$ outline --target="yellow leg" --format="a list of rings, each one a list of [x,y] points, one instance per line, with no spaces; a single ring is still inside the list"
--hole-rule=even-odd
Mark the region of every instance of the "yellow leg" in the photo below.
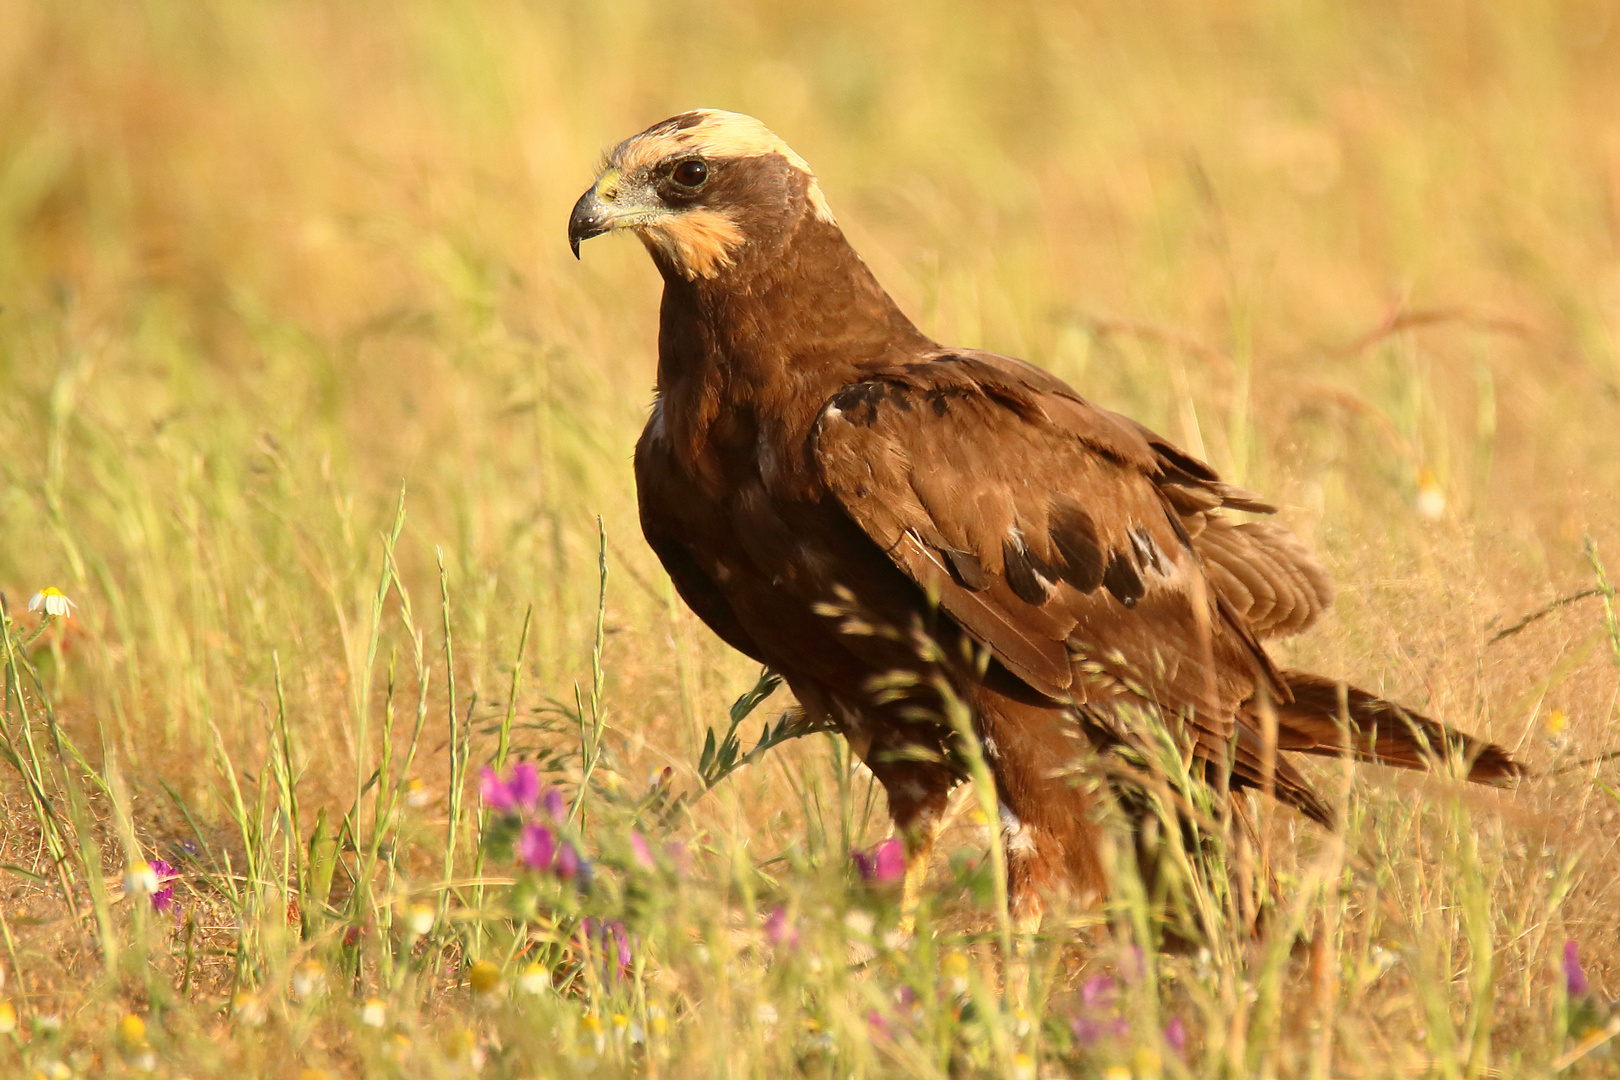
[[[951,794],[943,813],[930,815],[919,821],[907,835],[907,861],[902,885],[901,904],[901,916],[898,928],[902,934],[909,936],[914,932],[916,917],[926,879],[928,862],[937,838],[955,819],[967,804],[971,788],[970,784],[960,784]]]
[[[917,826],[915,841],[908,838],[908,851],[901,892],[901,914],[898,928],[900,933],[909,936],[914,933],[916,914],[920,904],[930,856],[942,822],[936,818]]]

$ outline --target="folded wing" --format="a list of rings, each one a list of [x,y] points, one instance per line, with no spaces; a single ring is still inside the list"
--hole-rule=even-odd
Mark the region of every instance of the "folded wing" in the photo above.
[[[1041,693],[1114,718],[1128,716],[1127,704],[1149,705],[1189,719],[1208,755],[1217,756],[1233,734],[1232,714],[1261,684],[1279,698],[1287,693],[1239,609],[1207,574],[1183,518],[1198,514],[1201,534],[1210,534],[1209,511],[1224,505],[1265,507],[1182,454],[1168,460],[1135,423],[1088,404],[1044,372],[989,353],[954,352],[874,372],[840,392],[825,408],[813,436],[815,457],[825,481],[852,519],[1002,664]]]

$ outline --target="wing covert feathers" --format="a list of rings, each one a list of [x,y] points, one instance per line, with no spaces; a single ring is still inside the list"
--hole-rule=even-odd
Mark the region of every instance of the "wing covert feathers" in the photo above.
[[[1039,369],[993,354],[957,351],[880,369],[834,394],[817,421],[811,445],[821,478],[852,519],[955,619],[1015,674],[1055,701],[1102,704],[1127,695],[1176,715],[1187,714],[1214,739],[1230,738],[1234,712],[1259,683],[1279,699],[1288,695],[1242,614],[1253,593],[1233,597],[1206,573],[1184,522],[1182,506],[1201,516],[1221,506],[1263,507],[1251,495],[1220,483],[1213,472],[1121,416],[1094,407]],[[1305,621],[1307,588],[1286,575],[1295,553],[1266,533],[1232,539],[1227,547],[1282,552],[1262,574],[1285,577],[1291,590],[1280,603],[1275,586],[1267,595],[1268,626]]]
[[[1281,526],[1264,520],[1238,524],[1215,515],[1206,515],[1202,529],[1195,535],[1193,546],[1204,561],[1205,574],[1260,638],[1298,633],[1312,625],[1333,600],[1335,589],[1331,578],[1299,540]]]

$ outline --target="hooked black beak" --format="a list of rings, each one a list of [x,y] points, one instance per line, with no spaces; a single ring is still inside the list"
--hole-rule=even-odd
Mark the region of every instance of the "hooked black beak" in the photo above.
[[[612,217],[609,209],[598,196],[595,186],[582,195],[576,203],[570,216],[568,234],[572,251],[578,260],[580,243],[584,240],[606,233],[612,228]]]

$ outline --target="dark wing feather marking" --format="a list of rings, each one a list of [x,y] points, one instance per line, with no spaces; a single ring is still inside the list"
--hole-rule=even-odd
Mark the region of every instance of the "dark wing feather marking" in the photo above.
[[[1053,596],[1053,579],[1057,576],[1052,569],[1030,551],[1021,540],[1010,537],[1002,540],[1003,573],[1008,585],[1016,596],[1026,603],[1038,606],[1047,602]]]
[[[1090,593],[1103,583],[1105,560],[1095,524],[1083,506],[1069,496],[1059,494],[1051,500],[1048,516],[1051,543],[1063,560],[1060,570],[1061,578],[1082,593]]]
[[[952,573],[957,582],[974,592],[981,591],[989,586],[991,578],[978,558],[973,553],[946,547],[943,552],[949,562]]]
[[[1146,591],[1141,577],[1128,555],[1116,549],[1111,554],[1101,582],[1115,598],[1128,609],[1135,607]]]

